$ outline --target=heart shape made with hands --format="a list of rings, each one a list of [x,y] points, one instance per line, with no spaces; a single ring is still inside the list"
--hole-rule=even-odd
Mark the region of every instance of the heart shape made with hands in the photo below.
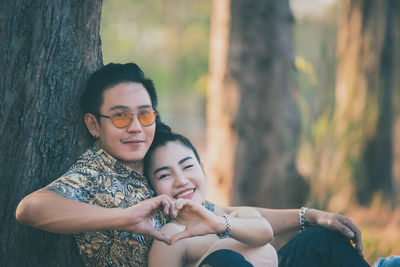
[[[215,234],[224,230],[225,220],[221,217],[216,215],[212,212],[205,208],[205,207],[190,200],[184,199],[177,199],[174,203],[177,213],[177,217],[174,219],[176,223],[186,226],[184,230],[175,234],[176,235],[171,236],[171,244],[175,243],[175,242],[184,238],[192,237],[197,236],[202,236],[208,234]]]

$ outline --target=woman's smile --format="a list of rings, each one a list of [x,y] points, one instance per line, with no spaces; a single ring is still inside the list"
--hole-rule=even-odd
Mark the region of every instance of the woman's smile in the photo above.
[[[188,199],[192,198],[192,197],[194,194],[196,190],[195,188],[191,188],[193,189],[189,189],[182,191],[174,196],[174,198],[178,199],[181,198]]]

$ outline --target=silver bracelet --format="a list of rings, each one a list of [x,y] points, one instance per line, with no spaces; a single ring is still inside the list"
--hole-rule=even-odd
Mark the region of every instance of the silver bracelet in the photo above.
[[[232,226],[231,219],[230,220],[230,215],[229,215],[225,213],[221,216],[225,218],[226,222],[226,228],[225,232],[218,234],[217,235],[219,238],[224,239],[222,238],[227,238],[230,234]]]
[[[305,219],[305,213],[306,213],[308,209],[307,207],[303,207],[300,209],[299,216],[299,220],[302,231],[304,231],[309,224]]]

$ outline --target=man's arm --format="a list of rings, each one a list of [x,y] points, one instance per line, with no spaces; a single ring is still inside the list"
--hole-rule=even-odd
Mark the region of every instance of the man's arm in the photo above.
[[[165,214],[175,217],[176,213],[174,206],[170,198],[165,195],[158,196],[154,198],[148,199],[129,208],[105,208],[75,201],[64,197],[45,189],[40,189],[25,197],[19,204],[16,211],[16,219],[23,224],[54,233],[69,234],[99,230],[123,230],[132,232],[136,234],[147,235],[162,241],[169,243],[169,238],[157,231],[153,226],[152,220],[154,212],[162,208]]]
[[[305,220],[312,225],[317,225],[340,233],[351,240],[355,243],[355,247],[360,255],[364,256],[360,229],[356,225],[351,218],[339,214],[322,211],[314,209],[309,209],[305,214]],[[293,231],[301,230],[299,219],[299,209],[277,209],[255,208],[270,224],[273,230],[274,235],[276,236]],[[230,207],[225,210],[231,213],[241,207]],[[219,209],[225,212],[223,207],[217,206],[216,209]]]
[[[273,209],[259,208],[255,208],[270,224],[273,230],[275,237],[285,233],[296,231],[300,229],[299,218],[298,214],[300,210],[294,209],[287,209],[283,210]]]

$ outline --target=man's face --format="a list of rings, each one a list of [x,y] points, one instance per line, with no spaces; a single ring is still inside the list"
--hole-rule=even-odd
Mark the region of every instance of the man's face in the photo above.
[[[126,165],[142,173],[143,162],[142,161],[150,146],[153,140],[155,131],[155,123],[146,127],[140,124],[136,114],[128,127],[120,129],[113,125],[112,120],[108,118],[100,117],[100,123],[98,126],[98,145]],[[103,93],[103,103],[100,108],[100,114],[111,117],[116,114],[122,112],[127,111],[135,113],[140,110],[152,108],[152,104],[149,94],[141,83],[129,83],[119,84],[107,90]]]

